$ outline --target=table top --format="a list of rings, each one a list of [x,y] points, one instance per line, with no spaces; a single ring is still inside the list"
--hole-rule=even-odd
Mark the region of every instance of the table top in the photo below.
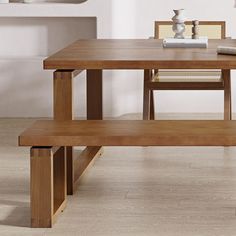
[[[63,70],[72,69],[124,69],[183,69],[236,69],[236,56],[228,55],[218,55],[216,49],[218,45],[227,46],[232,46],[236,47],[236,40],[232,39],[216,40],[209,40],[209,45],[207,49],[201,48],[163,48],[162,44],[162,40],[150,39],[95,39],[93,40],[79,40],[44,60],[44,69],[59,69]]]

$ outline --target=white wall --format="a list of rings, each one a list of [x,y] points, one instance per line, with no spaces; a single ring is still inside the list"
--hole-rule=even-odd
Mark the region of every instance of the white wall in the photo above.
[[[0,32],[1,36],[0,45],[0,117],[47,117],[52,116],[52,86],[53,78],[52,71],[43,70],[43,62],[44,58],[80,38],[96,38],[96,18],[92,17],[86,18],[76,18],[72,17],[62,18],[34,18],[1,18],[0,23]],[[81,114],[85,109],[85,93],[84,89],[85,81],[82,77],[81,79],[76,80],[77,89],[76,98],[76,106],[81,108],[76,111]]]
[[[88,0],[86,3],[74,5],[67,4],[67,6],[55,5],[54,9],[51,13],[56,15],[64,12],[71,13],[72,16],[97,16],[97,29],[99,38],[146,38],[153,35],[153,22],[156,20],[168,20],[173,16],[172,9],[177,8],[186,8],[188,19],[211,20],[225,20],[227,23],[227,34],[232,37],[236,37],[236,9],[233,8],[234,4],[233,0],[218,1],[212,0],[207,1],[203,0],[194,1],[188,0],[147,0],[143,1],[139,0]],[[52,87],[51,72],[43,72],[41,66],[41,61],[35,62],[35,67],[39,67],[38,71],[30,69],[29,65],[22,60],[16,65],[12,59],[12,54],[16,52],[10,47],[4,46],[3,51],[8,51],[4,55],[0,57],[0,117],[30,117],[39,116],[44,117],[51,116],[52,112]],[[105,116],[117,116],[125,113],[142,112],[142,71],[117,71],[115,72],[105,72],[104,77],[104,104]],[[156,100],[158,101],[157,106],[159,112],[208,112],[217,113],[223,111],[223,92],[187,92],[179,91],[177,92],[158,92]],[[85,116],[85,110],[84,75],[76,80],[76,116]],[[30,37],[37,39],[37,35],[41,35],[42,29],[39,24],[34,31],[31,27]],[[22,37],[21,27],[10,24],[12,32],[18,32]],[[87,32],[84,27],[81,35],[92,37],[93,32]],[[235,73],[233,73],[233,94],[236,94],[236,85],[234,81]],[[3,24],[0,24],[0,34],[7,30]],[[37,49],[37,44],[33,45],[30,43],[32,52]],[[17,37],[9,39],[12,46],[12,39],[17,45]],[[8,38],[4,37],[4,43],[7,43]],[[61,34],[65,28],[61,27]],[[236,111],[236,102],[233,108]],[[11,58],[6,60],[9,54]],[[70,39],[65,39],[64,43]],[[40,48],[45,50],[45,46]],[[31,64],[34,63],[31,59]]]

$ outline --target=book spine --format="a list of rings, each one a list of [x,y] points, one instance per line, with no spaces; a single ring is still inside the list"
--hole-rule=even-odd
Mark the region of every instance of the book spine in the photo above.
[[[173,44],[167,43],[169,44],[163,44],[163,47],[166,48],[207,48],[208,45],[206,44]]]

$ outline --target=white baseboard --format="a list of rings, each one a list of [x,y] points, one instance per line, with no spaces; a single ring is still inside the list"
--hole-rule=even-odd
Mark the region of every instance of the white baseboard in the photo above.
[[[193,119],[200,120],[215,120],[219,119],[219,120],[223,119],[223,113],[157,113],[156,115],[156,119],[163,120],[188,120],[195,120]],[[104,117],[104,119],[119,119],[123,120],[126,119],[141,120],[142,118],[142,113],[128,113],[120,116],[114,117]],[[0,119],[46,119],[52,119],[52,117],[6,117],[1,117]],[[85,119],[85,117],[78,117],[75,119]],[[233,114],[233,117],[236,117],[236,114]]]
[[[190,120],[194,119],[199,120],[212,120],[223,119],[223,113],[156,113],[155,115],[155,119],[162,120],[180,120],[178,119],[185,120]],[[128,114],[125,114],[114,118],[121,119],[142,119],[142,113],[132,113]]]

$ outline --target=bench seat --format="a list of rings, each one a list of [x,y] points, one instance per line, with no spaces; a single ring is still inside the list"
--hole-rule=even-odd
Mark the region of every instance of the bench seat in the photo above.
[[[211,121],[123,121],[112,120],[104,121],[70,121],[66,122],[46,121],[37,121],[28,129],[19,136],[19,145],[22,146],[236,146],[236,121],[221,121],[217,120]]]
[[[69,173],[71,177],[72,184],[76,182],[95,158],[101,154],[101,146],[236,146],[236,121],[116,121],[107,121],[104,120],[100,121],[37,121],[29,128],[19,136],[19,146],[31,146],[31,156],[30,160],[31,166],[30,176],[31,180],[31,227],[43,228],[52,227],[59,213],[65,208],[67,199],[66,193],[68,177],[67,164],[67,146],[88,146],[80,155],[79,158],[73,160],[73,166]]]

